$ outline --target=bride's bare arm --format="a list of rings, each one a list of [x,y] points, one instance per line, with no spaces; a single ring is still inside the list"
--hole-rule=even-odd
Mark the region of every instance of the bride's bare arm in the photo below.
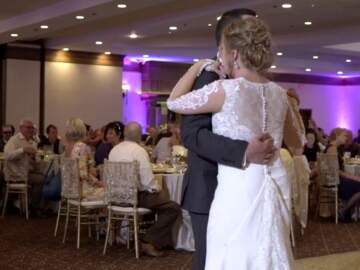
[[[204,60],[193,65],[178,82],[175,86],[167,102],[168,108],[172,111],[183,114],[196,114],[216,112],[220,111],[224,102],[225,98],[225,93],[222,87],[221,81],[217,81],[213,83],[209,84],[198,90],[188,93],[191,89],[196,78],[198,73],[206,62]]]

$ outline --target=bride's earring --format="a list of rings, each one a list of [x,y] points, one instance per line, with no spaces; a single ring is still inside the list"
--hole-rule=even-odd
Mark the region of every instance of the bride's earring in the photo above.
[[[239,63],[235,60],[234,62],[234,66],[236,69],[240,69],[240,67]]]

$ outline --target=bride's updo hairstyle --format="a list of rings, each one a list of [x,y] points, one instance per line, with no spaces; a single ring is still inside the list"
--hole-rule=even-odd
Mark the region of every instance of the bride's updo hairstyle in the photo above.
[[[226,48],[233,50],[237,50],[240,55],[242,63],[249,69],[254,70],[260,73],[265,72],[269,68],[270,68],[273,62],[273,57],[271,45],[271,35],[267,26],[263,21],[255,17],[249,17],[235,21],[227,26],[224,31],[224,40]]]

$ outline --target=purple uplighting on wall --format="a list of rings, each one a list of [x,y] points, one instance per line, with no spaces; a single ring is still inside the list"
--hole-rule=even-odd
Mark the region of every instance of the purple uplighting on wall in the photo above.
[[[144,131],[147,126],[147,110],[146,103],[141,98],[141,89],[142,87],[141,82],[141,78],[142,74],[139,72],[132,72],[123,71],[123,108],[124,122],[126,123],[131,121],[135,121],[141,124]]]

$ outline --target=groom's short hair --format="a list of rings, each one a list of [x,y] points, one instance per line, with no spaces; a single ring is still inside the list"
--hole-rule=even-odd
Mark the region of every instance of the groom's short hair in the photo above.
[[[239,19],[243,16],[245,15],[256,16],[256,12],[252,10],[244,8],[239,8],[241,9],[236,9],[230,10],[222,14],[221,18],[218,23],[216,27],[215,33],[216,37],[217,46],[219,46],[221,39],[222,34],[226,26]]]

